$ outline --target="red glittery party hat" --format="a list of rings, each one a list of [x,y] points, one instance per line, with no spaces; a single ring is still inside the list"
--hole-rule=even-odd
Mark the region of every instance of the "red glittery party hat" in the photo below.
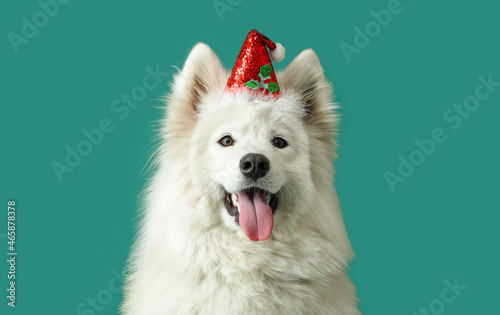
[[[279,87],[271,61],[271,59],[275,62],[279,62],[283,60],[285,55],[285,49],[281,44],[273,42],[256,30],[254,29],[249,32],[244,42],[232,71],[231,75],[228,80],[225,91],[233,93],[241,89],[249,89],[261,92],[279,95]],[[268,54],[268,47],[270,51]]]

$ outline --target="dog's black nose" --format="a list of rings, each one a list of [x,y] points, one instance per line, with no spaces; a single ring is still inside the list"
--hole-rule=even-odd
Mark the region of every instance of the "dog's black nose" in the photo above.
[[[256,180],[261,177],[265,176],[268,172],[270,168],[270,163],[268,159],[264,155],[260,154],[255,154],[251,153],[245,155],[240,161],[240,168],[242,173],[246,176]]]

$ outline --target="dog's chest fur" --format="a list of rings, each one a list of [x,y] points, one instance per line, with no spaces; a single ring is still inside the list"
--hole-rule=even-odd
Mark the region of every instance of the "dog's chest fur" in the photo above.
[[[262,244],[235,238],[229,233],[210,233],[203,236],[190,238],[191,243],[177,244],[176,248],[163,249],[169,251],[168,255],[158,255],[158,252],[151,252],[156,258],[148,259],[149,266],[143,270],[143,279],[157,287],[157,294],[143,298],[148,305],[154,305],[158,313],[187,314],[343,314],[333,309],[336,300],[348,298],[349,292],[345,292],[349,281],[343,276],[344,268],[343,263],[337,260],[333,244],[317,235],[309,235],[306,242],[300,239],[286,243],[273,238]],[[200,233],[200,231],[190,231],[187,233]],[[164,256],[165,260],[160,260],[158,256]],[[157,283],[160,278],[164,283]]]
[[[275,236],[264,242],[253,242],[235,233],[211,228],[206,230],[197,228],[181,220],[174,224],[177,228],[164,231],[163,237],[172,240],[160,248],[145,248],[138,263],[144,265],[137,274],[135,279],[141,283],[133,288],[147,288],[147,290],[134,292],[147,307],[142,309],[141,314],[357,314],[355,309],[348,309],[355,303],[345,303],[346,299],[353,299],[353,286],[345,275],[345,263],[339,260],[334,244],[317,234],[298,230],[296,239],[286,242],[280,241],[280,230],[275,231]],[[340,304],[345,310],[338,309]],[[159,244],[158,240],[152,243]]]

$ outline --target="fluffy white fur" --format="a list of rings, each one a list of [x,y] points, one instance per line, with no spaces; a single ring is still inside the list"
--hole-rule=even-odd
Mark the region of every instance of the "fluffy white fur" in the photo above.
[[[282,72],[277,74],[282,96],[277,100],[247,93],[223,94],[228,74],[213,51],[207,45],[199,43],[193,48],[181,72],[176,75],[168,100],[162,132],[162,142],[156,161],[156,170],[146,191],[144,211],[137,239],[131,254],[121,313],[127,315],[202,314],[359,314],[354,286],[346,274],[348,261],[353,257],[333,184],[335,149],[334,133],[336,122],[331,87],[325,78],[318,58],[312,50],[305,50]],[[279,204],[274,216],[274,228],[268,240],[255,242],[250,240],[227,212],[223,203],[224,191],[235,192],[246,183],[238,167],[241,157],[249,152],[264,154],[272,164],[270,170],[260,184],[266,190],[277,193]],[[271,141],[277,135],[283,136],[290,144],[282,150],[272,146]],[[236,140],[232,147],[222,147],[217,141],[227,132]]]

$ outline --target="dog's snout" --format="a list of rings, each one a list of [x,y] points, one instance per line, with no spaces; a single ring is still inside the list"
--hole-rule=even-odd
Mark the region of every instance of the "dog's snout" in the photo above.
[[[240,162],[240,169],[242,173],[246,176],[256,180],[261,177],[265,176],[268,172],[270,168],[270,163],[268,159],[262,154],[257,154],[252,153],[244,155]]]

